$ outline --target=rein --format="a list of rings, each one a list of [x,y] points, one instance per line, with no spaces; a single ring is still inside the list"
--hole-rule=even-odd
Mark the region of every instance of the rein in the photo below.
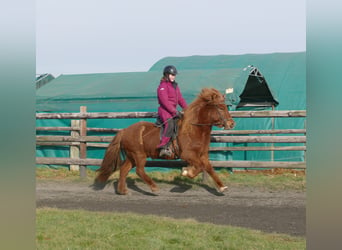
[[[191,125],[200,126],[214,126],[221,125],[225,126],[225,123],[229,120],[233,120],[231,119],[227,119],[223,117],[219,110],[218,105],[219,104],[213,104],[211,105],[215,106],[216,110],[218,113],[220,117],[221,123],[191,123]],[[218,103],[221,104],[225,104],[223,103]]]

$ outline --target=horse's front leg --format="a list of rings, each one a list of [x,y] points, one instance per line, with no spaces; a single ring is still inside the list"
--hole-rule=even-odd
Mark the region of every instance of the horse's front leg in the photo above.
[[[219,177],[214,170],[212,166],[212,165],[209,164],[206,168],[206,172],[209,174],[216,184],[218,188],[219,193],[220,192],[223,192],[227,190],[229,188],[223,184]]]
[[[228,188],[229,187],[225,186],[219,177],[216,173],[209,161],[208,157],[204,157],[202,158],[204,165],[205,171],[209,174],[216,184],[217,187],[219,192],[221,192],[221,193],[227,190]]]
[[[203,164],[201,160],[200,156],[193,152],[187,152],[187,154],[185,158],[183,154],[183,157],[181,158],[189,163],[189,165],[187,166],[182,168],[182,172],[181,175],[187,177],[191,178],[195,178],[199,173],[203,171]]]
[[[190,164],[190,166],[184,167],[182,169],[182,176],[187,176],[185,177],[193,178],[197,176],[198,174],[204,170],[209,174],[214,181],[217,187],[219,192],[223,192],[229,188],[223,184],[218,175],[217,175],[209,161],[208,157],[202,156],[203,157],[191,158],[194,159],[199,159],[197,160],[188,161]]]
[[[182,171],[181,175],[187,177],[191,178],[195,178],[201,171],[202,173],[202,169],[194,166],[192,165],[188,165],[190,166],[184,167],[183,166]]]

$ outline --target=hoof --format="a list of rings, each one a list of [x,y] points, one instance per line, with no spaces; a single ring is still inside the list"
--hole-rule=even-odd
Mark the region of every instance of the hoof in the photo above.
[[[221,187],[219,188],[219,192],[223,193],[223,192],[227,190],[229,188],[226,186]]]
[[[182,172],[181,175],[183,176],[187,176],[188,172],[189,171],[185,168],[182,168]]]
[[[150,189],[152,190],[151,191],[154,193],[159,193],[159,188],[158,187],[154,187]]]
[[[128,190],[124,190],[126,191],[117,191],[117,194],[121,195],[125,195],[129,194]]]

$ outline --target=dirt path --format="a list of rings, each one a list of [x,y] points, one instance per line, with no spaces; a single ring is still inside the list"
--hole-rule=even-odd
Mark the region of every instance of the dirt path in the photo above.
[[[157,183],[161,190],[157,195],[150,193],[148,188],[144,183],[129,181],[128,186],[131,194],[124,196],[115,194],[115,184],[111,183],[102,189],[92,186],[91,183],[83,182],[49,181],[37,180],[36,187],[36,201],[37,207],[53,207],[67,209],[82,209],[92,211],[134,212],[141,214],[151,214],[176,218],[192,218],[198,221],[218,224],[238,226],[260,230],[266,232],[282,233],[297,236],[305,236],[305,212],[305,192],[287,191],[268,191],[257,189],[241,188],[233,187],[227,192],[222,195],[206,185],[193,187],[187,184],[177,185],[173,184]]]

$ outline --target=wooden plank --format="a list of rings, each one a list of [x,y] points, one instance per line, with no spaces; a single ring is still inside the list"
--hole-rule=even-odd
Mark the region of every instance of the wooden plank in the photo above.
[[[87,158],[89,159],[84,159],[78,158],[80,159],[74,158],[75,159],[70,158],[58,157],[36,157],[36,163],[39,164],[44,164],[49,165],[47,164],[64,165],[69,165],[73,164],[78,165],[89,165],[100,166],[102,161],[102,159],[93,159]]]
[[[66,127],[36,127],[36,131],[70,131],[79,130],[79,126],[78,128]]]
[[[36,127],[36,131],[79,131],[80,129],[80,127]],[[111,132],[115,133],[123,129],[113,128],[88,128],[87,126],[87,131],[98,132]]]
[[[266,161],[210,161],[213,167],[234,168],[306,168],[306,163],[304,162],[297,162],[299,161],[294,162]],[[147,161],[146,166],[151,167],[182,167],[187,165],[186,162],[182,161]]]
[[[274,162],[266,161],[211,161],[211,163],[214,167],[235,168],[292,168],[301,169],[306,168],[306,162],[284,162],[272,161]],[[72,164],[87,165],[100,166],[103,159],[80,159],[62,158],[40,157],[36,157],[36,164],[43,164],[68,165]],[[164,161],[162,160],[158,160],[154,161],[147,161],[146,165],[147,167],[176,168],[183,167],[187,165],[187,163],[183,161],[177,160]]]
[[[214,130],[210,133],[213,135],[233,135],[238,134],[242,135],[261,134],[306,134],[306,129],[277,129],[273,130]],[[36,131],[76,131],[81,129],[78,127],[72,128],[74,127],[36,127]],[[87,131],[96,132],[105,132],[116,133],[123,129],[117,128],[91,128],[87,127]]]
[[[89,128],[88,126],[87,131],[96,132],[105,132],[116,133],[122,130],[123,129],[113,128]]]
[[[157,117],[157,112],[93,112],[91,113],[85,112],[81,113],[36,113],[36,119],[91,119],[114,118],[153,118]],[[231,111],[230,113],[233,118],[236,117],[306,117],[306,110],[288,110],[286,111]]]
[[[306,143],[306,136],[211,136],[211,142],[226,142],[245,143],[243,142],[250,143],[273,143],[271,142],[278,143]],[[62,142],[111,142],[114,136],[81,136],[78,138],[73,138],[70,136],[36,136],[37,142],[45,142],[49,141]]]
[[[263,146],[257,147],[250,146],[244,147],[240,146],[242,147],[211,147],[210,146],[209,151],[213,152],[214,151],[272,151],[270,150],[279,151],[306,151],[306,146],[284,146],[272,147],[268,146],[262,147]],[[78,146],[81,144],[78,142],[36,142],[36,145],[43,146]],[[109,143],[87,143],[87,149],[88,147],[101,148],[107,148],[109,145]]]
[[[39,142],[49,142],[47,141],[56,142],[111,142],[114,136],[81,136],[78,138],[73,138],[70,136],[36,136],[36,141]]]
[[[214,167],[223,167],[244,168],[277,168],[296,169],[305,169],[306,167],[306,163],[301,161],[291,162],[270,161],[214,161],[216,162],[211,162]]]
[[[269,146],[261,147],[263,146],[257,147],[250,146],[244,147],[240,146],[242,147],[211,147],[210,146],[209,151],[306,151],[306,146],[283,146],[275,147]]]
[[[212,136],[211,138],[211,142],[226,142],[245,143],[305,143],[306,141],[306,136]]]
[[[79,146],[80,144],[80,142],[43,142],[37,141],[36,144],[38,146]],[[109,144],[108,142],[107,147]],[[88,146],[88,143],[87,144]]]
[[[123,118],[152,118],[157,117],[157,113],[155,112],[100,112],[96,113],[96,112],[89,113],[85,112],[83,113],[37,113],[36,115],[36,119],[102,119],[106,118],[109,119],[114,118],[118,119]]]
[[[306,111],[304,110],[291,110],[281,111],[277,110],[279,111],[230,111],[230,113],[233,118],[236,117],[306,117]]]
[[[221,135],[225,134],[230,135],[235,135],[239,134],[242,135],[261,134],[306,134],[306,129],[275,129],[273,130],[213,130],[211,133],[211,135]]]

